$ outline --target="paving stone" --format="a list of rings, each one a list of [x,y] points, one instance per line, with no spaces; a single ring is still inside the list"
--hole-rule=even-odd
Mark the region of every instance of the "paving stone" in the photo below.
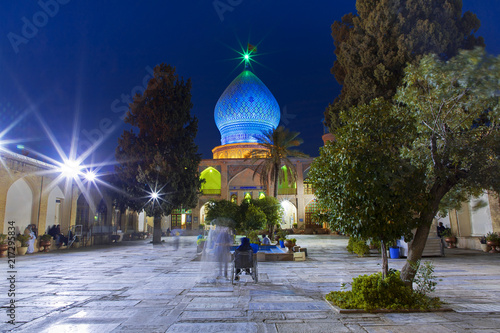
[[[447,257],[430,259],[435,265],[437,278],[441,279],[433,295],[442,297],[456,312],[419,313],[335,314],[322,298],[328,291],[339,290],[341,282],[351,282],[354,276],[380,272],[380,257],[373,255],[361,259],[346,253],[347,237],[295,235],[300,245],[308,248],[309,260],[302,262],[287,262],[259,263],[259,284],[249,280],[232,285],[228,280],[210,278],[216,271],[206,271],[208,266],[201,262],[192,260],[195,256],[195,237],[182,237],[187,242],[177,251],[173,251],[171,245],[153,246],[147,242],[132,242],[82,251],[65,250],[57,253],[42,253],[20,259],[17,285],[16,332],[137,332],[325,332],[491,332],[499,331],[500,326],[498,268],[500,256],[466,250],[447,251]],[[1,311],[5,314],[7,288],[2,283],[0,287]],[[405,260],[390,260],[390,268],[399,269],[404,265]],[[52,268],[40,274],[40,265]],[[13,329],[0,322],[0,330]],[[0,271],[0,279],[6,279],[5,271]],[[65,267],[74,267],[69,274]]]
[[[218,333],[222,332],[229,333],[254,332],[258,332],[257,327],[259,326],[255,323],[179,323],[171,326],[166,332],[171,333],[176,332],[189,332]]]
[[[339,323],[323,323],[311,322],[307,322],[302,325],[298,325],[295,323],[277,323],[276,326],[278,332],[283,333],[288,333],[292,332],[296,333],[300,333],[305,332],[303,333],[312,332],[316,333],[347,332],[350,330],[343,325]]]

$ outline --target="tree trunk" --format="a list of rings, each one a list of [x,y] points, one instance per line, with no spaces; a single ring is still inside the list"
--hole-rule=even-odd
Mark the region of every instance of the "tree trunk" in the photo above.
[[[274,171],[274,197],[276,198],[278,197],[278,193],[279,179],[278,180],[279,174],[279,166],[275,166]]]
[[[403,268],[402,268],[400,277],[407,285],[411,287],[413,280],[415,276],[416,272],[412,265],[421,259],[424,248],[429,234],[430,228],[430,224],[426,224],[418,227],[415,234],[413,239],[408,245],[408,253],[407,260]],[[432,224],[432,218],[431,221]]]
[[[161,237],[162,233],[161,226],[161,216],[154,216],[154,220],[153,238],[153,244],[161,244]]]
[[[443,182],[435,182],[430,191],[430,198],[426,209],[421,214],[419,223],[412,241],[408,245],[408,253],[407,260],[403,268],[402,267],[400,278],[411,288],[416,272],[412,267],[412,265],[421,259],[430,230],[431,224],[439,209],[439,205],[444,195],[450,191],[458,182],[458,177],[454,178],[450,178]]]
[[[381,246],[380,250],[382,255],[382,270],[384,280],[387,277],[388,273],[388,266],[387,249],[386,244],[382,239],[381,242]]]

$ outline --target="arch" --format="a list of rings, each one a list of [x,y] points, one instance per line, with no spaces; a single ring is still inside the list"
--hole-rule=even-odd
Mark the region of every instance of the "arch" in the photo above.
[[[231,186],[260,186],[260,179],[258,175],[256,175],[254,179],[253,176],[254,171],[253,170],[249,168],[245,168],[245,169],[236,174],[236,175],[229,180],[228,185]]]
[[[317,200],[316,199],[312,199],[305,207],[305,222],[306,228],[317,228],[318,226],[314,223],[313,219],[313,215],[318,212],[320,211]]]
[[[10,186],[8,191],[5,210],[4,227],[3,233],[8,234],[9,221],[15,221],[16,233],[22,233],[27,226],[32,223],[33,192],[27,182],[23,179],[19,179]]]
[[[200,209],[200,225],[201,223],[205,224],[206,223],[205,219],[206,215],[206,208],[209,203],[210,202],[206,202],[205,205],[204,203]]]
[[[61,224],[62,216],[63,218],[64,195],[61,189],[57,185],[53,188],[52,188],[48,196],[47,209],[46,220],[45,225],[46,229],[53,225]]]
[[[89,231],[90,227],[91,227],[90,216],[90,207],[86,199],[85,198],[84,193],[81,193],[78,198],[77,201],[77,206],[76,225],[82,225],[84,231]]]
[[[102,226],[106,225],[107,221],[107,216],[108,210],[107,205],[104,199],[101,199],[98,206],[97,206],[94,218],[94,221],[95,225]]]
[[[288,200],[284,200],[280,202],[283,209],[283,215],[281,224],[283,229],[288,229],[293,228],[293,224],[298,222],[297,221],[297,208]]]
[[[220,195],[221,191],[221,176],[220,172],[216,169],[212,167],[209,167],[201,172],[200,179],[204,179],[205,183],[202,184],[201,189],[204,195],[213,194]]]

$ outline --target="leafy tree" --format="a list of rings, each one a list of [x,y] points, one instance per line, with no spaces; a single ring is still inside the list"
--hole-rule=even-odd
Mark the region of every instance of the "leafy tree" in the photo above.
[[[320,157],[314,160],[309,175],[315,189],[319,204],[327,210],[331,228],[361,239],[373,238],[381,242],[382,264],[382,272],[385,279],[388,272],[388,264],[386,246],[403,235],[410,238],[412,228],[416,226],[415,212],[419,209],[422,199],[419,187],[423,187],[423,173],[417,168],[411,165],[409,159],[402,158],[399,153],[399,146],[409,143],[416,133],[414,124],[408,124],[392,115],[392,104],[381,99],[374,99],[370,105],[351,108],[350,112],[340,112],[340,120],[346,124],[337,130],[336,135],[337,140],[329,143],[321,149]],[[409,182],[414,182],[416,186],[408,186]]]
[[[402,270],[402,277],[406,282],[413,279],[415,272],[410,263],[418,261],[421,257],[432,221],[440,209],[447,210],[443,204],[454,206],[467,195],[476,194],[485,189],[500,192],[500,127],[498,122],[500,118],[499,96],[500,68],[500,56],[495,57],[487,55],[483,49],[479,48],[472,51],[462,51],[454,58],[446,62],[441,60],[436,56],[425,56],[419,65],[411,65],[407,68],[403,84],[395,97],[396,101],[406,106],[393,115],[399,119],[415,126],[417,133],[410,145],[402,146],[401,157],[411,159],[411,164],[425,171],[425,205],[419,210],[418,225],[414,238],[409,247],[408,261]],[[407,182],[408,187],[414,187],[416,182]]]
[[[261,210],[265,215],[266,219],[265,223],[269,233],[271,236],[275,225],[280,225],[283,215],[283,209],[279,202],[276,198],[272,197],[266,197],[261,199],[255,199],[251,200],[252,204]]]
[[[245,231],[252,230],[261,230],[266,223],[266,215],[262,210],[251,203],[249,203],[244,212],[244,218],[245,219],[241,220],[240,229]],[[245,205],[244,201],[240,207]]]
[[[239,221],[239,207],[237,204],[227,200],[210,200],[206,207],[206,215],[205,217],[206,221],[213,221],[222,218],[227,222],[223,225],[232,228],[236,228],[237,226],[235,221]]]
[[[297,132],[291,132],[282,126],[280,126],[275,129],[264,132],[259,139],[259,143],[264,149],[256,149],[250,152],[250,158],[253,163],[259,163],[253,175],[254,177],[260,173],[260,180],[261,184],[268,184],[272,183],[274,187],[273,191],[273,195],[276,199],[278,195],[278,188],[279,182],[285,179],[285,171],[287,174],[288,183],[291,184],[295,183],[296,177],[296,169],[289,157],[308,157],[308,155],[296,150],[290,148],[297,147],[304,141],[298,137],[301,133]],[[286,168],[282,168],[283,164]]]
[[[469,12],[462,13],[462,0],[356,0],[357,16],[351,13],[344,16],[341,21],[334,22],[332,26],[332,36],[334,40],[336,60],[331,71],[342,86],[341,93],[325,112],[326,122],[332,132],[341,124],[338,119],[340,110],[347,110],[352,106],[367,104],[373,99],[379,97],[389,100],[393,97],[401,83],[407,63],[417,64],[424,55],[434,53],[446,60],[456,55],[459,49],[472,49],[476,46],[485,46],[482,37],[475,38],[473,34],[480,26],[480,22],[476,15]]]
[[[190,115],[191,104],[191,82],[189,78],[186,82],[175,73],[175,68],[165,64],[160,64],[154,68],[154,78],[149,81],[147,88],[142,95],[136,94],[124,121],[133,127],[129,130],[125,130],[120,138],[116,153],[118,164],[116,170],[124,191],[129,195],[128,204],[137,211],[144,209],[148,216],[154,216],[154,224],[153,243],[161,243],[161,216],[170,215],[173,209],[196,207],[201,182],[198,175],[198,167],[201,157],[194,142],[197,131],[198,120]]]

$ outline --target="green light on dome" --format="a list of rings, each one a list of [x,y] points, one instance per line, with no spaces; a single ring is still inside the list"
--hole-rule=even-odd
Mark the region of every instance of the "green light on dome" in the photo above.
[[[250,58],[249,54],[245,54],[244,57],[245,60],[249,60]]]

